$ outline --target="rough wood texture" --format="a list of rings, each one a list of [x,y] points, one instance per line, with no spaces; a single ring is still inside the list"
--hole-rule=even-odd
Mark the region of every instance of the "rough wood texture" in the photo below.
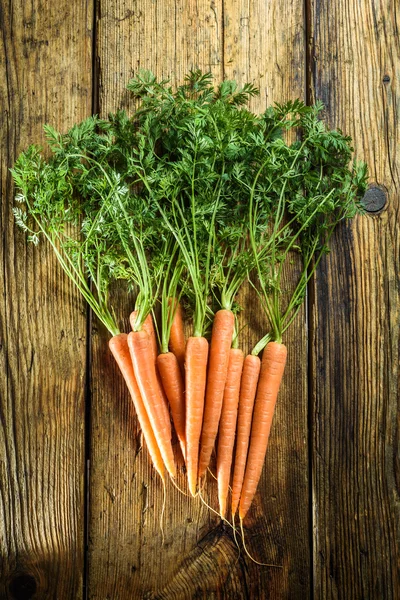
[[[297,0],[293,2],[285,0],[278,5],[260,0],[224,0],[224,75],[241,83],[252,81],[260,88],[260,96],[251,100],[250,106],[252,110],[261,111],[275,101],[280,102],[299,97],[305,100],[306,93],[305,84],[306,64],[304,3]]]
[[[30,143],[43,141],[42,124],[47,122],[64,129],[91,111],[91,3],[62,1],[44,6],[41,2],[0,2],[1,45],[0,49],[1,171],[1,254],[0,385],[0,597],[12,599],[81,598],[83,580],[84,464],[85,308],[45,245],[34,249],[27,246],[24,235],[16,230],[11,210],[14,196],[9,170],[18,153]]]
[[[307,335],[305,310],[304,309],[285,335],[284,343],[288,346],[288,361],[276,408],[263,475],[252,507],[246,521],[247,545],[250,552],[258,561],[282,565],[284,569],[266,569],[246,560],[250,597],[299,598],[308,594],[311,586],[310,572],[309,519],[307,404]],[[282,102],[299,97],[305,100],[305,41],[303,2],[283,2],[277,11],[275,4],[260,1],[226,0],[224,4],[224,66],[225,76],[242,82],[251,81],[260,88],[260,96],[252,99],[251,110],[261,112],[274,101]],[[243,337],[246,351],[250,351],[255,344],[268,330],[268,325],[260,309],[257,295],[248,288],[242,295],[242,303],[247,312],[242,314]],[[299,261],[293,256],[290,272],[286,272],[283,289],[290,291],[297,280]],[[245,328],[250,316],[251,328]],[[280,14],[286,15],[284,20],[280,18]]]
[[[84,584],[90,599],[227,599],[290,598],[395,600],[399,595],[400,489],[398,400],[400,255],[399,204],[399,57],[398,4],[392,0],[329,1],[193,0],[97,0],[95,107],[102,115],[131,103],[124,85],[139,67],[149,68],[179,84],[190,68],[210,69],[218,80],[224,76],[258,84],[262,95],[251,102],[253,110],[262,110],[268,102],[307,96],[324,100],[328,122],[353,135],[358,156],[369,162],[372,182],[387,191],[388,204],[380,214],[363,216],[337,232],[331,255],[319,266],[308,309],[302,312],[285,340],[289,348],[288,365],[277,407],[265,468],[257,497],[245,523],[247,547],[258,560],[280,564],[284,569],[261,568],[238,552],[230,529],[198,501],[187,498],[169,484],[164,522],[164,546],[159,522],[164,492],[147,458],[131,402],[107,346],[108,336],[94,319],[91,340],[91,398],[87,397],[85,416],[86,309],[46,247],[30,248],[14,227],[12,214],[13,192],[8,170],[19,151],[29,143],[42,140],[42,124],[47,121],[63,130],[92,111],[92,2],[61,1],[50,3],[0,0],[1,207],[0,396],[0,599],[82,599]],[[251,325],[242,331],[243,350],[249,350],[265,330],[265,322],[249,289],[244,291],[242,297]],[[90,475],[88,503],[84,499],[85,417],[90,421]],[[115,292],[116,313],[125,316],[125,331],[134,299]],[[89,508],[87,579],[84,583],[84,513]],[[209,485],[205,495],[208,502],[217,507],[214,483]],[[382,202],[380,193],[371,193],[368,202],[372,208]],[[293,265],[285,280],[289,286],[295,276]],[[307,325],[312,335],[307,349]],[[182,473],[177,484],[186,487]]]
[[[334,239],[332,253],[320,266],[316,279],[313,315],[313,369],[315,385],[313,392],[313,488],[315,597],[320,598],[381,598],[390,599],[399,597],[400,584],[398,567],[400,542],[399,515],[399,371],[399,291],[400,287],[399,182],[400,169],[399,142],[399,72],[400,55],[398,21],[398,3],[389,1],[349,3],[341,0],[330,2],[315,0],[311,3],[311,72],[314,95],[325,102],[328,121],[353,136],[357,156],[368,161],[371,181],[386,186],[388,193],[387,205],[381,214],[359,217],[350,225],[340,229]]]
[[[237,562],[237,551],[230,531],[198,501],[187,499],[171,486],[167,491],[168,497],[165,527],[166,544],[160,548],[161,535],[158,520],[162,499],[162,488],[150,467],[146,451],[141,451],[135,416],[120,377],[108,354],[105,331],[95,331],[93,350],[92,439],[90,491],[89,597],[94,598],[131,598],[134,593],[138,597],[171,598],[254,598],[270,594],[284,598],[307,594],[310,586],[308,521],[307,396],[307,351],[304,312],[292,330],[288,343],[294,340],[297,352],[292,352],[277,412],[267,465],[255,505],[246,523],[247,544],[257,560],[282,565],[284,569],[268,569],[257,566],[242,555]],[[190,67],[211,70],[219,81],[224,76],[253,81],[262,88],[261,97],[253,102],[253,109],[262,110],[268,101],[305,95],[305,59],[302,2],[285,6],[287,18],[284,26],[273,10],[262,5],[232,2],[167,3],[163,5],[147,1],[118,3],[108,0],[101,0],[97,50],[100,80],[99,107],[102,115],[122,104],[129,105],[129,98],[124,89],[127,81],[139,67],[151,68],[161,77],[172,76],[172,83],[180,83]],[[266,325],[254,297],[245,292],[243,297],[252,325],[242,333],[244,348],[247,352],[264,333]],[[127,316],[133,307],[126,301],[118,304],[118,310]],[[238,41],[246,37],[250,55],[239,51]],[[279,55],[263,53],[262,46],[274,49],[280,40]],[[212,492],[207,500],[216,508],[215,486],[211,484]],[[282,80],[283,71],[292,74],[290,80]],[[258,16],[249,18],[254,8]]]
[[[89,598],[116,598],[149,597],[156,592],[162,597],[190,598],[195,586],[200,592],[205,583],[204,574],[196,565],[204,565],[196,545],[213,529],[211,545],[215,544],[219,547],[220,566],[227,574],[232,561],[232,541],[221,534],[217,521],[199,501],[193,501],[179,493],[172,485],[168,485],[166,510],[164,522],[165,542],[163,546],[159,520],[163,498],[162,485],[150,465],[147,450],[142,448],[134,411],[120,376],[108,352],[106,332],[94,331],[92,378],[92,444],[91,457],[89,541]],[[172,83],[181,82],[189,69],[199,66],[212,70],[218,78],[222,76],[221,36],[222,12],[220,3],[194,2],[156,3],[145,0],[120,2],[107,0],[100,4],[97,49],[100,87],[99,94],[99,110],[103,115],[121,105],[130,105],[129,95],[125,91],[126,83],[139,68],[150,68],[160,77],[172,76]],[[117,298],[118,314],[128,317],[134,303],[132,299]],[[214,577],[210,576],[208,587],[217,593],[221,586],[221,573],[214,569]],[[180,487],[186,487],[182,474],[178,480]],[[186,591],[187,580],[192,582]]]

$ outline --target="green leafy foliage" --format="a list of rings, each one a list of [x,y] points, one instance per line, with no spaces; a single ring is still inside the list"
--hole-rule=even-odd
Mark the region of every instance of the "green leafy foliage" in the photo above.
[[[52,156],[45,160],[40,148],[33,146],[18,158],[12,173],[18,190],[14,212],[16,221],[35,245],[44,236],[52,245],[63,266],[112,333],[118,330],[109,305],[108,289],[113,280],[125,280],[128,289],[137,289],[138,328],[161,297],[162,346],[167,347],[171,319],[167,300],[172,296],[182,297],[192,311],[195,335],[204,335],[217,307],[239,310],[235,297],[247,277],[257,290],[274,340],[280,340],[301,306],[309,280],[321,257],[329,250],[329,240],[337,224],[361,211],[359,201],[366,187],[367,173],[365,164],[352,162],[351,138],[327,128],[321,118],[323,107],[319,102],[310,107],[299,100],[276,104],[259,116],[246,109],[247,102],[259,91],[249,83],[239,88],[235,81],[224,81],[215,87],[211,74],[192,70],[175,91],[167,80],[158,81],[153,72],[141,70],[127,86],[138,103],[132,117],[120,110],[106,119],[92,116],[62,135],[47,124],[44,131]],[[300,255],[304,266],[295,290],[285,290],[281,273],[295,252]],[[253,351],[257,353],[266,342],[264,337]]]

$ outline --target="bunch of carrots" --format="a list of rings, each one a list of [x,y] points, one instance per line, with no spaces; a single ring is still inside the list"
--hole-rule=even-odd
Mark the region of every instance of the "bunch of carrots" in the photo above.
[[[137,104],[132,116],[120,111],[106,119],[91,116],[64,135],[45,125],[50,157],[45,158],[40,147],[32,146],[20,155],[12,171],[17,189],[15,219],[35,245],[44,237],[52,247],[61,265],[111,335],[109,346],[128,387],[154,468],[163,479],[177,475],[171,436],[175,430],[185,463],[189,491],[194,497],[202,487],[212,455],[216,451],[219,512],[224,519],[229,508],[233,521],[238,510],[241,522],[251,506],[262,471],[277,398],[288,354],[284,339],[305,298],[307,286],[322,256],[328,251],[330,238],[337,224],[361,211],[360,199],[366,190],[367,172],[365,164],[352,161],[351,140],[339,131],[329,130],[320,118],[323,105],[307,106],[299,100],[275,105],[258,116],[245,107],[250,97],[259,92],[249,83],[239,90],[235,82],[225,81],[215,88],[210,74],[193,71],[176,91],[148,71],[142,71],[127,85]],[[265,316],[265,334],[246,357],[240,346],[238,294],[244,284],[253,286]],[[135,299],[129,334],[121,332],[111,290],[116,283]],[[291,267],[294,254],[300,256],[302,267],[295,285],[289,288],[283,272]],[[192,334],[185,340],[183,313],[192,327]]]

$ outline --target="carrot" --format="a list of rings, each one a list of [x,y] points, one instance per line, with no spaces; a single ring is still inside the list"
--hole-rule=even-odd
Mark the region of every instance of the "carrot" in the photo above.
[[[198,478],[202,477],[206,471],[209,464],[215,440],[217,435],[222,406],[225,383],[227,375],[230,349],[234,330],[234,314],[229,310],[222,309],[215,314],[211,338],[209,364],[207,376],[207,384],[201,442]]]
[[[182,306],[177,299],[169,298],[168,301],[170,307],[174,307],[171,310],[175,310],[170,331],[169,345],[170,351],[174,353],[178,361],[182,374],[184,374],[185,350],[185,341]]]
[[[152,315],[153,314],[149,313],[143,322],[142,329],[147,332],[151,341],[152,349],[152,353],[154,357],[155,362],[158,352],[157,336],[156,336],[154,324]],[[139,310],[135,310],[131,312],[129,319],[131,327],[134,332],[135,326],[137,317]]]
[[[149,313],[143,322],[142,326],[142,330],[146,331],[150,339],[151,345],[152,355],[155,365],[156,362],[158,351],[157,337],[155,331],[154,322],[151,313]],[[171,437],[171,424],[168,406],[168,403],[163,386],[160,380],[160,375],[156,366],[156,372],[159,389],[159,391],[163,399],[163,405],[161,409],[164,415],[166,425],[168,429],[169,437]],[[131,312],[129,319],[132,330],[134,331],[138,312],[138,309]]]
[[[229,359],[228,373],[224,392],[222,409],[218,436],[217,465],[218,494],[220,513],[223,519],[226,513],[226,504],[229,486],[236,426],[240,387],[244,358],[243,351],[231,347]]]
[[[145,405],[154,434],[157,440],[164,463],[171,476],[175,477],[175,467],[170,433],[166,424],[163,409],[164,403],[160,391],[156,373],[155,364],[152,359],[151,341],[146,331],[141,330],[134,332],[130,332],[128,336],[128,343],[133,365],[134,372],[143,401]]]
[[[236,447],[232,487],[232,515],[235,515],[239,502],[245,471],[250,435],[253,411],[261,364],[260,357],[251,354],[246,356],[244,363],[240,391],[238,413],[236,437]]]
[[[135,407],[141,429],[153,464],[163,481],[164,481],[164,465],[158,445],[144,404],[138,387],[134,372],[128,345],[128,334],[121,333],[112,337],[109,342],[110,349],[117,363],[126,383]]]
[[[157,365],[164,390],[169,402],[176,433],[182,450],[183,457],[185,457],[185,409],[184,384],[176,355],[171,352],[159,354],[157,358]]]
[[[245,517],[255,494],[262,470],[277,397],[286,363],[287,351],[285,344],[270,341],[264,349],[261,366],[261,370],[254,410],[249,449],[244,480],[241,495],[239,507],[239,516],[241,520]]]
[[[186,403],[186,463],[188,478],[189,489],[193,497],[196,493],[196,489],[198,470],[199,446],[203,417],[204,405],[204,399],[206,384],[207,363],[209,346],[207,340],[203,337],[198,336],[194,337],[189,337],[187,341],[185,355],[185,381]]]

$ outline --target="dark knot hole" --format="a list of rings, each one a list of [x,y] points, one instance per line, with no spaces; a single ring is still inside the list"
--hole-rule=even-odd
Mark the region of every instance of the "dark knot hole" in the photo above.
[[[13,577],[9,584],[9,591],[13,600],[30,600],[35,594],[37,589],[37,585],[34,577],[29,574],[25,574],[21,573]]]
[[[361,202],[367,212],[372,213],[377,213],[381,211],[385,206],[387,202],[387,194],[386,190],[381,187],[375,186],[377,185],[372,185],[366,192]]]

